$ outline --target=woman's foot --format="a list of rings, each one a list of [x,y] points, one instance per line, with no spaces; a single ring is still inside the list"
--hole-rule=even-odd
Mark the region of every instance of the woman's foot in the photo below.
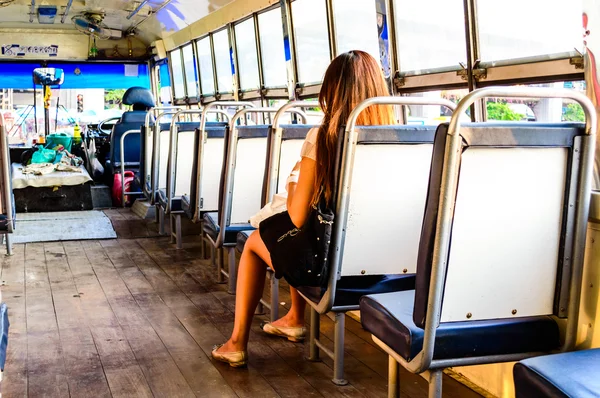
[[[261,327],[265,333],[286,338],[290,341],[295,342],[299,342],[304,340],[306,333],[306,329],[304,326],[304,321],[292,316],[288,313],[287,315],[274,322],[265,322],[261,324]]]
[[[229,341],[224,344],[218,345],[214,347],[212,353],[212,357],[216,360],[227,363],[232,367],[243,367],[247,365],[248,355],[246,350],[240,350],[233,346],[234,345]]]

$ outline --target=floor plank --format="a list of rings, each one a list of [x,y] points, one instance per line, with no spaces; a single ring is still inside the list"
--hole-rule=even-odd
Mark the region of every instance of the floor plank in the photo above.
[[[196,395],[210,397],[233,396],[232,392],[205,354],[172,312],[162,300],[135,263],[120,246],[118,241],[103,241],[101,243],[144,315],[152,326],[157,334],[161,339],[188,383]]]
[[[66,371],[52,296],[43,247],[43,243],[34,243],[25,245],[26,299],[27,351],[28,389],[28,396],[63,397],[70,395]]]
[[[227,294],[227,285],[216,283],[216,270],[209,261],[200,258],[200,241],[197,235],[184,236],[183,250],[177,250],[168,237],[156,237],[156,225],[149,220],[141,220],[128,209],[105,210],[119,234],[118,240],[61,242],[38,244],[15,245],[15,256],[0,258],[3,300],[8,304],[11,324],[6,368],[2,385],[5,397],[41,396],[190,397],[387,397],[387,357],[372,341],[370,336],[356,320],[346,317],[345,369],[349,385],[341,387],[332,384],[332,361],[325,356],[322,362],[307,362],[308,344],[294,343],[267,335],[260,328],[260,322],[268,319],[268,314],[255,317],[252,324],[249,347],[250,361],[247,369],[235,369],[211,359],[210,353],[214,345],[225,341],[231,334],[235,310],[235,296]],[[403,397],[427,397],[427,382],[418,376],[402,371],[401,393]],[[444,377],[444,398],[474,397],[478,395],[452,379]],[[322,341],[332,347],[333,322],[326,316],[321,316]],[[284,314],[290,306],[289,286],[281,280],[279,313]],[[267,300],[270,292],[267,286],[264,293]]]
[[[59,332],[60,341],[66,368],[70,394],[74,396],[85,396],[110,397],[111,395],[97,349],[90,330],[87,326],[86,318],[79,300],[80,294],[75,285],[66,257],[63,245],[59,242],[44,243],[44,251],[50,285]]]
[[[96,275],[129,343],[154,395],[163,397],[182,396],[194,396],[193,392],[178,368],[161,340],[145,317],[100,243],[96,241],[85,241],[84,248]]]
[[[80,242],[64,242],[64,247],[68,263],[80,296],[80,302],[93,336],[111,392],[114,397],[151,397],[152,394],[148,383],[109,303]]]

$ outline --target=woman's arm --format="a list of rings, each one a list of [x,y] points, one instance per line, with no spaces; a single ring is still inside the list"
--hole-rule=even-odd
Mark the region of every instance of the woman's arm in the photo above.
[[[316,162],[312,159],[303,156],[300,166],[299,180],[297,184],[289,184],[288,192],[287,207],[290,217],[296,227],[302,227],[304,224],[310,212],[310,206],[314,193],[314,185],[316,169]]]

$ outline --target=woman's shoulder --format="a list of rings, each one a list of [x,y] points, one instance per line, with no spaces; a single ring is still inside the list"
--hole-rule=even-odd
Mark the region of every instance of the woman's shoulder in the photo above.
[[[306,139],[304,139],[314,145],[316,143],[319,130],[319,127],[317,126],[312,128],[311,128],[307,134]]]

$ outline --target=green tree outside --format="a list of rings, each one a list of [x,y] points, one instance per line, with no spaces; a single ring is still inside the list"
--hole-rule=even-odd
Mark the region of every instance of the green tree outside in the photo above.
[[[500,102],[487,102],[487,120],[499,120],[518,121],[523,119],[525,115],[512,111],[506,103]]]
[[[124,89],[111,89],[109,90],[105,90],[104,99],[106,109],[113,109],[115,108],[122,109],[123,104],[122,103],[122,98],[126,90]]]
[[[582,122],[585,121],[585,116],[584,112],[582,108],[579,104],[571,103],[567,105],[567,106],[563,114],[563,120],[566,121]]]

